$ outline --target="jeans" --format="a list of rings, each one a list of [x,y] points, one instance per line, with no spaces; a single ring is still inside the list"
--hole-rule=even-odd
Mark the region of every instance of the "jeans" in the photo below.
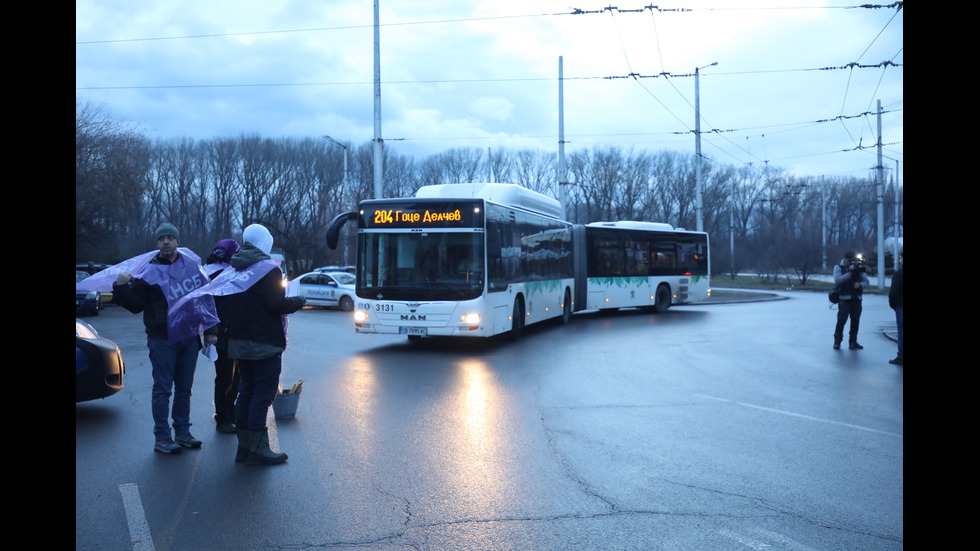
[[[247,429],[256,430],[265,429],[268,410],[278,393],[281,370],[281,354],[276,354],[268,358],[260,360],[236,360],[237,370],[240,374],[239,391],[235,409],[236,425],[239,429]]]
[[[174,431],[178,434],[186,434],[190,432],[190,402],[199,348],[198,339],[194,336],[170,345],[166,339],[147,337],[147,343],[152,370],[153,386],[152,390],[151,407],[154,424],[154,434],[157,440],[172,438],[171,428],[167,417],[172,416]],[[171,412],[170,400],[173,394],[173,404]]]
[[[834,337],[835,344],[839,344],[842,340],[843,336],[843,330],[846,323],[850,320],[849,335],[849,343],[853,344],[857,342],[860,318],[862,311],[862,301],[858,299],[850,299],[848,300],[841,300],[838,305],[837,323],[835,328]]]
[[[897,326],[897,344],[898,348],[897,355],[898,358],[903,358],[903,306],[899,306],[894,309],[895,311]]]

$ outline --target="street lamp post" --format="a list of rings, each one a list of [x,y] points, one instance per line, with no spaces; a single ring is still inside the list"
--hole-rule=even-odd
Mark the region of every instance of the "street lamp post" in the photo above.
[[[349,178],[348,162],[349,148],[348,146],[334,139],[331,136],[325,135],[323,137],[336,145],[341,146],[344,150],[344,160],[343,179],[343,183],[345,186],[348,184]]]
[[[339,146],[344,149],[344,162],[342,186],[344,194],[350,194],[349,183],[349,165],[348,161],[349,151],[349,146],[334,139],[330,135],[325,135],[322,137]],[[346,238],[344,241],[344,263],[349,265],[348,241]]]
[[[696,146],[696,223],[698,232],[704,231],[703,222],[703,194],[701,172],[701,149],[700,112],[699,73],[699,69],[717,65],[717,61],[702,67],[696,67],[695,72],[695,107],[696,123],[695,128]]]

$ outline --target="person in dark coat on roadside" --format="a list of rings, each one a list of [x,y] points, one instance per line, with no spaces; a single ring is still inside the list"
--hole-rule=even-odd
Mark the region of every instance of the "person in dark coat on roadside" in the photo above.
[[[217,296],[215,302],[218,317],[223,321],[206,334],[214,333],[216,340],[214,346],[217,357],[214,361],[215,370],[214,395],[216,430],[225,433],[236,434],[235,417],[235,402],[238,394],[239,378],[232,359],[228,357],[227,348],[228,339],[227,334],[227,313],[224,307],[225,297]],[[240,251],[240,244],[233,239],[224,239],[215,244],[204,266],[205,273],[213,280],[229,267],[232,256]]]
[[[897,327],[897,356],[888,363],[895,365],[903,366],[903,249],[899,256],[899,267],[893,275],[888,297],[889,305],[895,312]]]
[[[838,287],[840,295],[838,306],[838,312],[834,335],[834,349],[839,349],[843,338],[844,326],[850,321],[849,334],[849,349],[854,350],[864,349],[857,340],[862,309],[863,291],[870,283],[865,270],[865,266],[861,257],[853,252],[846,252],[840,263],[834,267],[834,283]]]
[[[227,312],[228,342],[228,356],[234,359],[240,380],[235,410],[239,446],[235,462],[244,461],[251,465],[282,464],[288,459],[287,454],[274,452],[270,447],[266,420],[269,408],[278,393],[282,362],[282,354],[286,346],[286,316],[302,308],[305,304],[304,297],[287,297],[282,282],[282,272],[277,263],[269,256],[274,238],[263,225],[253,224],[244,229],[241,250],[230,259],[238,279],[248,284],[244,291],[226,296],[222,307]]]

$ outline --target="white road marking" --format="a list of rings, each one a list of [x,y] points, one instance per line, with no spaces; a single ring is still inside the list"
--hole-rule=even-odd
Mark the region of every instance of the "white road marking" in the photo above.
[[[732,403],[742,406],[799,418],[840,426],[901,438],[903,438],[903,435],[853,424],[840,422],[796,413],[757,405],[739,402],[732,400],[701,394],[697,395],[714,400]]]
[[[154,551],[154,545],[148,524],[146,519],[138,489],[137,484],[127,483],[119,486],[126,515],[133,551]],[[275,450],[279,449],[278,439],[274,415],[272,413],[272,408],[270,408],[267,420],[270,440],[270,447]]]
[[[118,487],[122,495],[123,503],[126,514],[132,546],[134,551],[154,551],[154,546],[137,487],[135,484],[123,484]]]

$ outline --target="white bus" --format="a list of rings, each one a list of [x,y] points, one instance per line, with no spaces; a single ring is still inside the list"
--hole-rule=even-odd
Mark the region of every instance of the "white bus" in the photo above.
[[[666,312],[671,305],[698,303],[710,297],[710,275],[709,242],[707,233],[686,231],[661,223],[621,221],[617,222],[598,222],[576,227],[576,310],[611,309],[634,307],[659,312]]]
[[[573,225],[559,219],[561,210],[558,201],[514,184],[450,184],[421,187],[414,198],[365,200],[360,203],[358,211],[337,216],[328,227],[327,242],[332,249],[336,246],[340,227],[348,220],[357,220],[355,332],[362,333],[401,334],[414,338],[428,336],[458,336],[487,337],[508,332],[516,338],[527,325],[559,317],[567,323],[573,310],[574,275],[573,268]]]

